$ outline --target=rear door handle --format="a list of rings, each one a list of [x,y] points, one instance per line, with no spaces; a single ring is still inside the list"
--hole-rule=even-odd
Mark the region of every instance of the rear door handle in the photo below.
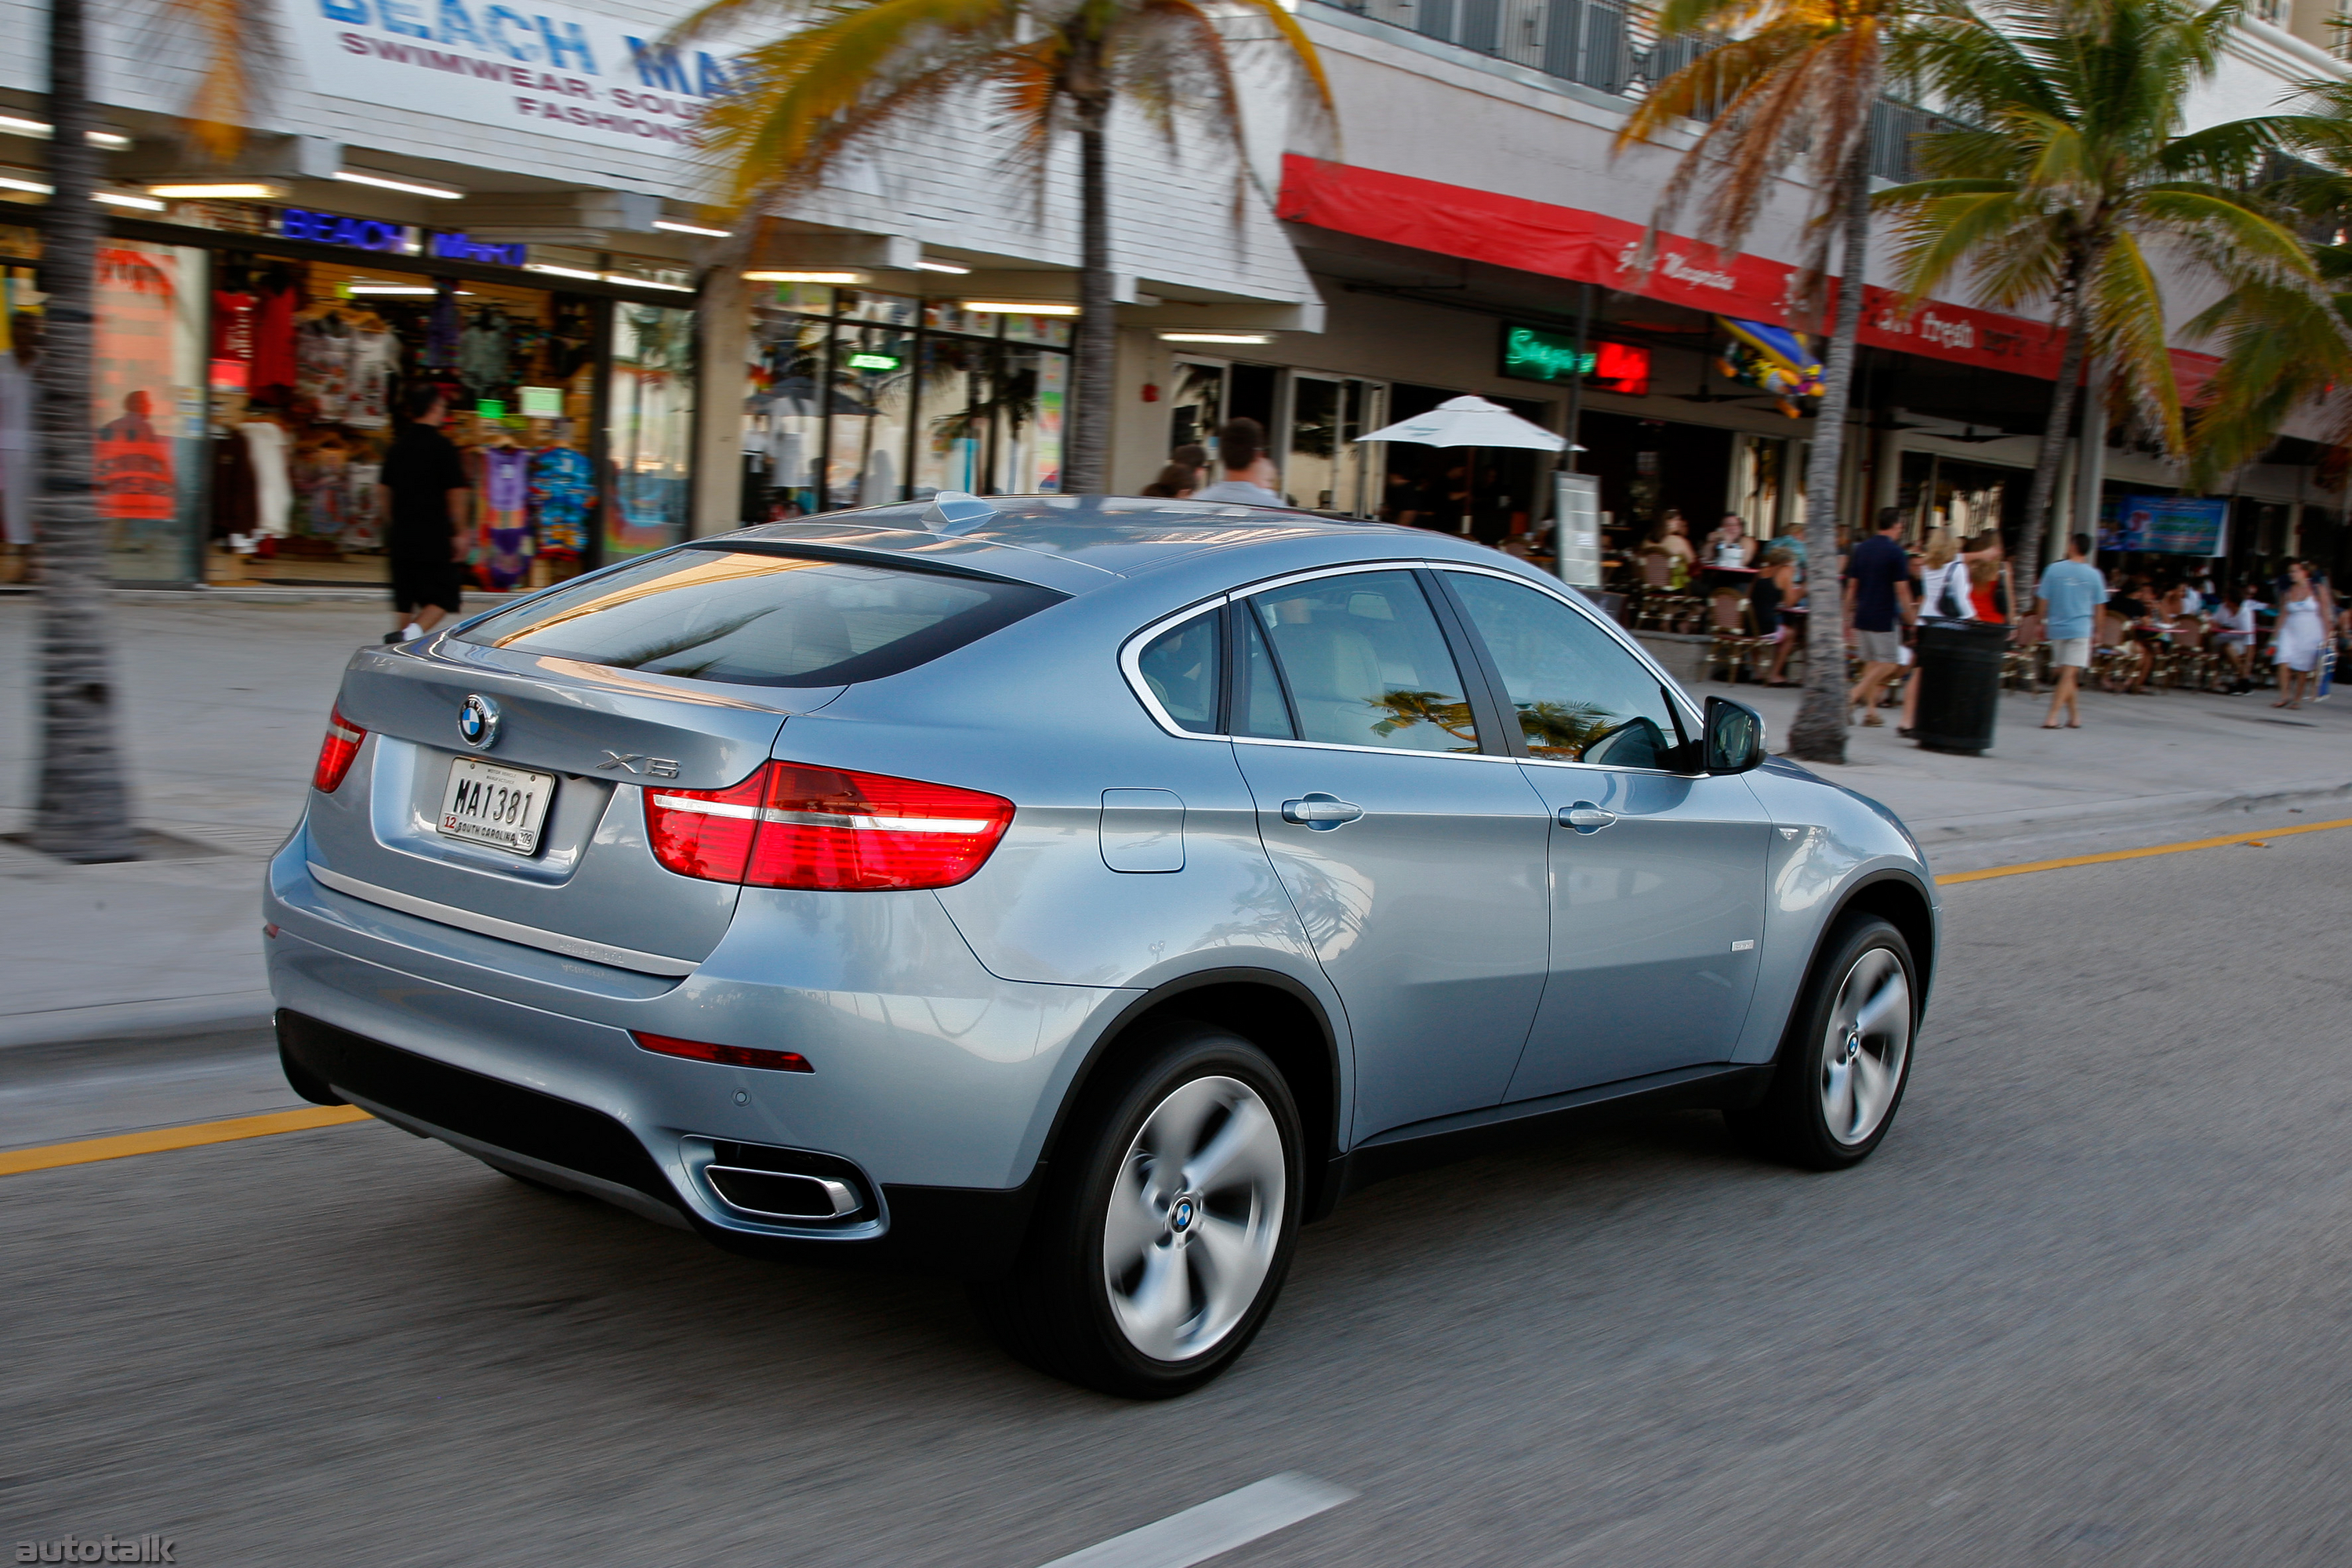
[[[1618,820],[1617,815],[1589,802],[1579,802],[1558,811],[1558,820],[1560,825],[1582,834],[1591,834],[1611,826]]]
[[[1318,792],[1282,803],[1280,812],[1284,821],[1308,826],[1312,830],[1328,831],[1360,818],[1364,814],[1361,807],[1327,794]]]

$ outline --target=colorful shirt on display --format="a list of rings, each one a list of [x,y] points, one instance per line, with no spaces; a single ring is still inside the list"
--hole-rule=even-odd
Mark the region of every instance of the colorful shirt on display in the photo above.
[[[297,396],[315,403],[317,419],[331,423],[342,421],[347,405],[352,358],[352,332],[343,323],[330,315],[304,324],[299,334]]]
[[[542,553],[577,556],[584,552],[586,522],[594,496],[593,471],[585,455],[571,447],[552,447],[532,455],[530,467],[530,505]]]
[[[345,518],[342,539],[345,549],[373,550],[383,546],[383,517],[378,486],[382,471],[381,464],[373,461],[352,461],[345,464]]]
[[[523,512],[528,503],[528,473],[530,463],[530,454],[518,447],[485,447],[485,504],[492,513]],[[509,526],[502,521],[492,526]]]
[[[213,297],[214,324],[210,358],[234,362],[250,366],[255,353],[257,297],[246,292],[215,291]]]
[[[271,388],[291,389],[297,379],[295,332],[296,292],[289,288],[264,295],[255,317],[250,389],[257,393]]]
[[[344,423],[355,428],[378,429],[389,426],[392,377],[397,373],[400,352],[398,341],[391,332],[363,330],[354,334],[352,342],[348,399],[343,416]]]

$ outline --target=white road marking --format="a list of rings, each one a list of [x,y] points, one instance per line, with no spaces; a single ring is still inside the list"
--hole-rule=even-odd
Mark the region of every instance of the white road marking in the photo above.
[[[1294,1471],[1272,1477],[1049,1563],[1043,1568],[1188,1568],[1352,1500],[1356,1493]]]

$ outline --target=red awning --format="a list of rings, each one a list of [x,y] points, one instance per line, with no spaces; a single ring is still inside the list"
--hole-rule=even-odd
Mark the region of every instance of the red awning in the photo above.
[[[1646,277],[1632,268],[1644,229],[1639,224],[1588,211],[1293,154],[1286,156],[1277,214],[1284,219],[1436,253],[1605,287],[1713,313],[1789,326],[1795,267],[1750,255],[1721,257],[1698,241],[1662,235]],[[2063,336],[2048,323],[1932,300],[1906,314],[1898,296],[1872,286],[1867,290],[1860,341],[1874,346],[2050,380],[2058,374]]]

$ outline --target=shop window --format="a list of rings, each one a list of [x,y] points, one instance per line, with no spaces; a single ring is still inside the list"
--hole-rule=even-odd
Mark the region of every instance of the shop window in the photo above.
[[[911,332],[899,329],[841,325],[835,330],[828,401],[830,414],[824,491],[831,507],[882,505],[899,500],[916,377],[915,343]]]
[[[97,327],[92,395],[98,507],[108,526],[108,574],[118,582],[184,582],[190,578],[205,479],[205,336],[208,253],[194,247],[114,243],[101,244],[98,258]],[[30,374],[13,352],[0,364],[0,445],[9,469],[0,507],[29,514],[33,496]]]
[[[607,563],[666,547],[686,537],[690,510],[694,409],[694,311],[683,309],[616,302],[614,310],[612,355],[607,376],[607,460],[611,481],[604,510],[603,560]]]

